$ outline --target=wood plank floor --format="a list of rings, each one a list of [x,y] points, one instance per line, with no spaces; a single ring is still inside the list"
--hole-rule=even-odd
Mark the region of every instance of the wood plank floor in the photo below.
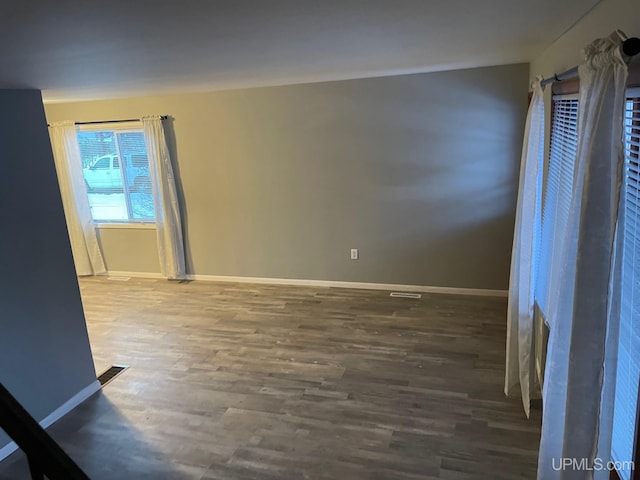
[[[333,479],[452,479],[535,479],[541,412],[535,409],[530,420],[525,419],[519,399],[504,397],[502,391],[504,364],[506,299],[426,294],[419,300],[388,297],[388,292],[341,289],[142,280],[118,281],[92,278],[80,282],[97,372],[115,363],[131,365],[123,374],[48,430],[93,479]],[[23,454],[18,452],[0,464],[0,480],[30,478]]]

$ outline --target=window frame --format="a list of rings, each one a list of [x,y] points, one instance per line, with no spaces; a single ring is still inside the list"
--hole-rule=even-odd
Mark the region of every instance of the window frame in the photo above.
[[[130,193],[127,189],[124,168],[120,168],[120,161],[118,171],[119,169],[122,180],[123,190],[125,203],[128,219],[124,220],[115,220],[96,219],[91,216],[97,229],[155,229],[156,225],[155,212],[153,219],[137,219],[133,218]],[[99,131],[112,131],[116,134],[125,133],[140,133],[144,134],[142,122],[138,121],[116,122],[92,122],[76,124],[76,133],[84,132]],[[116,140],[115,145],[118,159],[123,158],[120,152],[120,146]]]
[[[632,461],[632,466],[629,477],[633,480],[640,478],[640,386],[637,386],[636,399],[636,411],[633,437],[633,443],[631,447]],[[625,113],[627,102],[630,100],[637,104],[640,102],[640,86],[628,86],[625,95]],[[625,134],[624,145],[624,175],[626,178],[627,172],[627,162],[630,160],[627,158],[626,131],[626,116],[625,114],[624,136]],[[614,468],[610,475],[610,480],[621,480],[622,478],[619,472]],[[627,180],[623,177],[621,195],[627,195]],[[632,117],[632,125],[640,120],[636,118]],[[618,214],[621,215],[627,215],[626,210]],[[612,461],[616,461],[612,451],[611,453]],[[626,231],[622,234],[626,238]],[[636,239],[635,243],[640,241],[640,239]],[[640,187],[635,190],[640,192]],[[628,228],[625,221],[625,229]],[[635,129],[640,127],[634,125]],[[622,323],[623,318],[619,319]],[[635,274],[635,265],[634,267],[634,276]],[[615,411],[615,403],[614,405],[614,413]],[[640,271],[638,275],[640,278]]]
[[[551,87],[551,98],[552,110],[550,118],[553,119],[553,96],[575,95],[579,99],[579,78],[558,82],[554,82]],[[635,444],[632,450],[634,465],[636,467],[632,471],[632,480],[640,480],[640,389],[639,387],[636,417]],[[631,96],[640,95],[640,62],[635,61],[629,65],[629,73],[625,95],[625,100]],[[610,480],[621,480],[621,478],[616,470],[612,468],[610,475]],[[546,179],[547,173],[545,169],[544,175],[543,192],[547,190]],[[549,137],[546,144],[550,154],[550,136],[553,132],[549,129]],[[546,340],[542,349],[546,352]],[[545,328],[546,335],[548,340],[548,328]],[[610,460],[614,460],[612,456]],[[540,312],[539,305],[537,305]]]

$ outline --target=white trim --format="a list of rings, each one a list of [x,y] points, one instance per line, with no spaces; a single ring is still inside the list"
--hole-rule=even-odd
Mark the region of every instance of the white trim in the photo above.
[[[95,226],[98,230],[107,229],[142,229],[155,230],[156,226],[155,222],[127,222],[117,223],[115,222],[111,223],[105,222],[101,223],[96,221]]]
[[[77,393],[55,410],[49,415],[39,422],[40,426],[46,429],[83,402],[92,395],[101,389],[100,383],[96,380]],[[18,449],[17,444],[12,441],[0,449],[0,461],[4,460],[8,456]]]
[[[164,278],[161,273],[151,272],[141,272],[119,271],[107,271],[107,277],[124,277],[139,278],[158,279],[162,279]]]
[[[272,285],[305,286],[343,288],[373,290],[416,292],[458,295],[508,297],[508,290],[431,286],[373,283],[298,279],[257,277],[228,276],[193,274],[186,274],[183,280],[218,282],[263,284]],[[165,279],[160,273],[120,271],[109,271],[108,276],[139,278]]]
[[[222,282],[265,284],[276,285],[307,286],[376,290],[419,292],[461,295],[491,296],[506,297],[508,293],[506,290],[480,289],[470,288],[447,287],[412,285],[353,282],[345,281],[334,281],[276,278],[223,276],[211,275],[188,274],[184,279],[191,280]]]
[[[101,389],[100,382],[96,379],[96,380],[76,394],[49,415],[43,419],[40,423],[43,428],[47,428],[65,415],[92,395]]]
[[[6,458],[18,449],[18,448],[15,442],[11,441],[6,445],[4,447],[0,448],[0,462]]]

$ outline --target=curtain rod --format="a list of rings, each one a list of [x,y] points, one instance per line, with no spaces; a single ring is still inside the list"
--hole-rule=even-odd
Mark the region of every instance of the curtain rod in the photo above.
[[[97,121],[93,121],[75,122],[75,125],[87,125],[91,124],[112,123],[117,123],[136,122],[141,120],[140,118],[137,118],[133,119],[129,119],[113,120]],[[162,120],[168,119],[168,115],[163,115],[158,117]]]
[[[554,74],[554,76],[541,81],[541,86],[543,87],[550,84],[576,78],[578,75],[578,65],[560,74]],[[621,48],[623,54],[628,57],[633,57],[639,53],[640,53],[640,38],[634,37],[626,40],[622,43]]]
[[[134,122],[138,122],[142,120],[139,117],[134,119],[126,119],[114,120],[94,121],[74,122],[75,125],[83,125],[100,124],[121,123]],[[162,115],[158,117],[162,120],[166,120],[170,117],[167,115]],[[48,128],[52,124],[47,124]]]

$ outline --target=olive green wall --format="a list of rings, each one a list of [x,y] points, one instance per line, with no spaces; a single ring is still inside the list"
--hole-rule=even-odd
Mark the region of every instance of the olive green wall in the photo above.
[[[49,122],[64,120],[88,121],[134,118],[147,114],[168,114],[169,141],[179,180],[189,271],[194,274],[327,280],[496,289],[507,289],[521,144],[527,105],[528,64],[288,86],[101,101],[45,105]],[[137,252],[155,250],[152,235],[120,231],[100,232],[107,263],[110,270],[159,271],[151,256],[142,262]],[[360,248],[360,260],[349,260],[349,249]]]
[[[158,273],[160,269],[155,229],[144,229],[134,228],[130,229],[118,227],[103,226],[98,229],[98,238],[105,257],[105,263],[108,271],[150,273]]]

